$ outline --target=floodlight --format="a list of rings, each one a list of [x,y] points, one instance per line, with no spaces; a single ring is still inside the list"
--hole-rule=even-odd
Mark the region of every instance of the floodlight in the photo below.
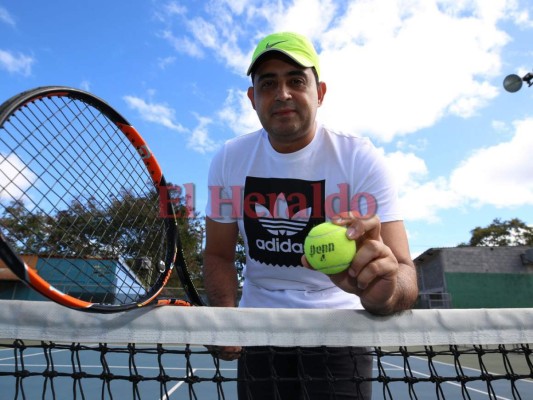
[[[504,78],[503,85],[505,89],[505,90],[511,93],[514,93],[521,89],[522,85],[523,85],[522,78],[515,74],[511,74]]]

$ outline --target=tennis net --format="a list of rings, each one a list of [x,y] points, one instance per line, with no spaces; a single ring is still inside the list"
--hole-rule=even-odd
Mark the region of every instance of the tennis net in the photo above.
[[[251,309],[230,309],[203,307],[164,307],[113,314],[89,314],[64,308],[53,303],[8,300],[0,302],[0,388],[4,399],[237,399],[237,386],[242,393],[241,398],[258,399],[254,389],[259,387],[264,399],[344,399],[343,392],[365,394],[370,386],[373,399],[531,399],[533,391],[533,309],[417,310],[387,317],[374,316],[363,311],[341,310]],[[218,346],[245,346],[239,354],[241,362],[250,361],[238,374],[236,361],[225,361],[216,355],[222,350]],[[353,359],[353,366],[343,375],[334,375],[335,362],[340,357]],[[371,373],[360,368],[362,359],[371,359]],[[292,362],[295,366],[295,372],[282,371]],[[283,391],[293,391],[284,398]],[[326,365],[315,370],[313,365]]]

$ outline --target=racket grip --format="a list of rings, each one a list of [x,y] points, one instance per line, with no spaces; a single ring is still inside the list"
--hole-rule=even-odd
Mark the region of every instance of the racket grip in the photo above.
[[[173,298],[169,298],[171,299],[158,299],[155,305],[158,306],[174,306],[191,307],[194,305],[184,300]]]

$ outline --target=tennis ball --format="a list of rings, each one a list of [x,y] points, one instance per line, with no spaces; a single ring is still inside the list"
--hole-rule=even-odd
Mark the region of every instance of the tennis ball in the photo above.
[[[313,268],[326,274],[335,274],[343,271],[348,268],[356,253],[356,246],[355,241],[347,238],[346,233],[347,228],[329,222],[325,222],[312,228],[305,240],[304,245],[304,252],[307,260]]]

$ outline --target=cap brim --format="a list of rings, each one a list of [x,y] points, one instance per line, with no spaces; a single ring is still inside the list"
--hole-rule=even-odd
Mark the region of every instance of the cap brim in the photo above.
[[[293,55],[281,49],[276,48],[272,48],[266,50],[259,54],[251,64],[248,69],[247,74],[249,76],[257,66],[267,55],[274,53],[279,53],[285,56],[292,61],[297,64],[303,67],[309,68],[315,65],[309,60],[305,58],[297,58]]]

